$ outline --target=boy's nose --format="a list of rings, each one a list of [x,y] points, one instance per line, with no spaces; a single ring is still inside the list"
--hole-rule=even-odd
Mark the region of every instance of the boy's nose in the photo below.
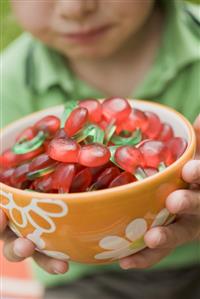
[[[91,13],[92,13],[96,10],[97,6],[99,0],[57,0],[56,4],[57,8],[57,12],[63,17],[67,19],[80,19]]]

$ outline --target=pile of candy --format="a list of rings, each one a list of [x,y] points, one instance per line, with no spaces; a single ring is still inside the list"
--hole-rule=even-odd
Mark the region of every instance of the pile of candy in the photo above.
[[[181,156],[187,147],[187,143],[183,138],[175,137],[172,127],[166,123],[162,123],[159,117],[154,112],[145,112],[131,107],[125,98],[108,98],[101,103],[95,99],[88,99],[77,102],[71,102],[67,104],[61,119],[53,115],[44,116],[32,126],[27,128],[16,138],[16,142],[13,147],[3,152],[0,156],[0,181],[11,186],[22,189],[51,193],[81,192],[97,190],[126,184],[143,179],[159,172],[171,164]]]

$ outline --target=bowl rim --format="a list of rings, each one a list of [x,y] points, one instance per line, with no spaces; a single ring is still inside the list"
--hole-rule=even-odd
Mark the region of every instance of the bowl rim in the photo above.
[[[130,101],[135,101],[139,103],[147,104],[167,110],[172,113],[176,115],[186,126],[188,128],[189,134],[188,146],[182,156],[163,171],[146,178],[143,180],[134,182],[120,186],[100,190],[84,192],[70,193],[59,194],[51,193],[44,193],[33,191],[27,191],[12,187],[0,182],[0,190],[5,189],[10,192],[14,194],[31,197],[44,198],[59,199],[64,201],[69,200],[74,203],[83,203],[93,201],[95,196],[95,200],[102,200],[101,196],[104,196],[108,194],[112,193],[113,195],[123,191],[129,191],[132,189],[140,187],[149,185],[155,182],[160,176],[160,180],[169,174],[169,173],[174,172],[178,165],[182,165],[185,159],[188,155],[196,146],[196,139],[195,132],[191,123],[179,112],[172,108],[162,104],[148,100],[133,99],[127,98]],[[48,112],[48,110],[57,109],[64,106],[64,105],[59,105],[53,106],[34,112],[11,123],[0,130],[0,138],[5,131],[19,122],[27,119],[42,112]],[[97,100],[102,100],[101,98]]]

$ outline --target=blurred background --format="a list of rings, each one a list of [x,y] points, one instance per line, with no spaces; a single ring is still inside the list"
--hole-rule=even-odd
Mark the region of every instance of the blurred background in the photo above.
[[[0,0],[0,10],[1,30],[1,34],[0,51],[4,48],[22,32],[22,31],[18,25],[12,14],[9,3],[9,0]],[[192,3],[199,4],[200,4],[200,0],[186,0]],[[172,0],[167,0],[170,1],[174,1]],[[183,0],[179,0],[177,1],[181,1]],[[67,1],[69,0],[65,0]],[[158,1],[160,0],[156,0]]]

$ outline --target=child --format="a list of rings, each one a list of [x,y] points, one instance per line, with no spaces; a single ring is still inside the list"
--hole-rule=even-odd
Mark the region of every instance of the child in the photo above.
[[[200,102],[199,77],[200,69],[199,28],[198,22],[185,4],[180,1],[130,0],[34,0],[30,1],[12,0],[12,4],[16,15],[23,28],[31,34],[25,33],[2,54],[3,72],[1,119],[2,126],[31,112],[71,100],[93,97],[117,96],[148,99],[171,106],[181,112],[193,122],[196,117],[195,128],[199,137],[200,131]],[[180,190],[173,193],[167,198],[166,205],[169,211],[179,215],[176,222],[164,228],[153,228],[144,236],[148,249],[119,261],[121,268],[131,270],[123,271],[116,265],[102,267],[70,264],[70,272],[65,276],[46,276],[40,273],[40,277],[52,286],[62,281],[64,286],[47,288],[46,298],[99,299],[157,298],[168,299],[199,298],[200,256],[199,244],[200,236],[200,161],[196,158],[185,165],[182,173],[184,180],[191,184],[191,190]],[[19,261],[31,255],[40,267],[53,274],[65,273],[68,269],[67,263],[34,252],[34,245],[30,240],[15,237],[6,227],[7,221],[4,213],[0,210],[1,238],[5,240],[4,253],[9,260]],[[153,265],[155,269],[138,271]]]

